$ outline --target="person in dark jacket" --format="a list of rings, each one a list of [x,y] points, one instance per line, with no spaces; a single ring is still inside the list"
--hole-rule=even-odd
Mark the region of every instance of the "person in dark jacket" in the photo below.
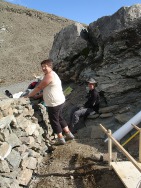
[[[99,94],[95,88],[95,87],[97,83],[93,78],[89,79],[88,82],[89,92],[87,96],[87,100],[83,107],[80,108],[73,113],[71,123],[71,129],[73,130],[75,126],[79,121],[80,117],[84,117],[85,120],[87,116],[91,114],[92,115],[96,113],[99,113],[99,110],[100,98]]]

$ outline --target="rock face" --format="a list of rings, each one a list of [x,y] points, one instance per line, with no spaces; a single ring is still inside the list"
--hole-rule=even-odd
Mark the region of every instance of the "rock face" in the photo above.
[[[111,16],[107,16],[100,18],[95,22],[94,22],[89,25],[89,32],[91,36],[94,40],[93,39],[94,43],[96,38],[97,40],[99,37],[104,41],[105,41],[110,37],[118,32],[130,27],[133,23],[134,21],[140,17],[141,17],[141,4],[139,4],[129,7],[123,7],[120,9],[115,13]]]
[[[62,30],[60,32],[57,37],[54,41],[52,49],[50,53],[50,58],[57,59],[56,70],[59,74],[63,81],[70,81],[83,82],[90,77],[92,77],[96,79],[98,83],[98,88],[105,97],[109,105],[135,103],[140,100],[141,94],[140,89],[141,91],[141,4],[139,4],[129,7],[123,7],[114,14],[110,16],[103,17],[92,23],[86,28],[82,30],[85,31],[85,37],[83,37],[79,34],[77,37],[77,40],[73,40],[73,43],[71,43],[72,39],[76,39],[76,35],[78,28],[74,25],[69,26]],[[60,45],[64,55],[55,49]],[[68,51],[71,49],[75,49],[75,52],[71,53]],[[72,32],[71,28],[75,28],[75,32]],[[71,33],[71,37],[67,37],[69,32]],[[66,44],[70,44],[68,48],[65,48]],[[83,41],[83,45],[80,45],[80,41]],[[65,38],[65,45],[61,46],[64,42]],[[75,48],[77,45],[78,49]]]
[[[50,56],[51,56],[55,63],[57,63],[61,60],[63,59],[67,59],[69,57],[73,57],[81,53],[87,46],[87,45],[86,41],[82,38],[81,37],[80,38],[81,34],[85,28],[80,24],[78,23],[74,23],[76,24],[70,25],[66,28],[62,29],[58,34],[57,33],[54,39],[54,44],[50,52]]]
[[[55,37],[52,49],[51,50],[49,55],[51,59],[53,59],[55,63],[55,67],[57,70],[57,71],[63,80],[73,80],[77,78],[77,76],[81,70],[81,68],[83,64],[85,54],[87,51],[87,42],[85,39],[85,32],[87,33],[86,27],[85,29],[84,26],[79,23],[76,23],[71,25],[61,30]]]

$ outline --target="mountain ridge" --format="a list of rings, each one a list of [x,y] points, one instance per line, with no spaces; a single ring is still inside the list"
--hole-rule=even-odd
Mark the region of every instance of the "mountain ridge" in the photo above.
[[[46,13],[31,9],[28,9],[22,6],[16,5],[8,2],[0,1],[0,43],[1,55],[0,68],[1,66],[0,73],[0,87],[8,85],[15,83],[22,82],[26,80],[33,80],[33,74],[41,74],[40,63],[44,59],[48,58],[50,49],[51,49],[54,37],[61,29],[76,22],[62,17],[51,14]]]

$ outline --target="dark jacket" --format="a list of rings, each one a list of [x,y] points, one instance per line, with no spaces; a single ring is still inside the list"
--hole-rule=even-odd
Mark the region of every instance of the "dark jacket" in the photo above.
[[[99,94],[96,89],[92,89],[94,90],[90,90],[87,96],[88,100],[87,101],[84,105],[85,108],[94,108],[92,109],[98,113],[99,109],[100,98]]]

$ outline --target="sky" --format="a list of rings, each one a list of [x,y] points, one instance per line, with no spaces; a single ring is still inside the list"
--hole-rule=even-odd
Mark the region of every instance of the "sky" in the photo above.
[[[6,0],[6,1],[11,3],[20,5],[32,9],[37,10],[51,14],[69,19],[77,22],[84,23],[88,25],[91,23],[104,16],[108,16],[113,14],[122,7],[125,6],[131,6],[135,4],[141,4],[141,0]]]

